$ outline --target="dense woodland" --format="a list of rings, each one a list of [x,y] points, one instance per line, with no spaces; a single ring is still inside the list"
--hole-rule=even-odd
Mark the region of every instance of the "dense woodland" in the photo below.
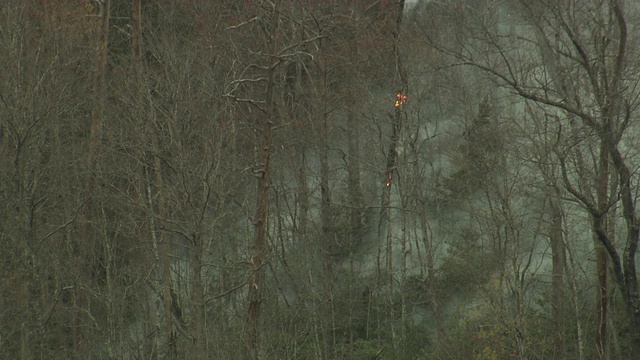
[[[640,299],[636,260],[639,239],[640,133],[640,7],[632,0],[459,0],[406,2],[402,0],[45,0],[40,1],[0,0],[0,359],[640,359]]]

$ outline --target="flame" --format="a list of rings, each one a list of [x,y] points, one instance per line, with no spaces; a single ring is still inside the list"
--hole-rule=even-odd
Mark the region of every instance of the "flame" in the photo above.
[[[398,107],[405,104],[407,100],[407,96],[403,94],[400,92],[398,92],[397,95],[396,94],[397,99],[395,103],[395,107]]]

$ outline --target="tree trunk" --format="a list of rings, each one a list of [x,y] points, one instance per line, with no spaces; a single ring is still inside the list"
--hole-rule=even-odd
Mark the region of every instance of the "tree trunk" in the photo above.
[[[393,39],[395,67],[395,75],[396,81],[400,83],[398,89],[394,112],[391,118],[392,122],[389,143],[389,148],[387,154],[385,176],[386,176],[385,187],[383,191],[382,204],[381,209],[382,213],[379,230],[383,224],[386,231],[386,264],[385,268],[388,273],[388,284],[390,288],[389,305],[389,319],[395,319],[393,299],[394,295],[393,258],[393,242],[390,213],[391,195],[391,189],[397,175],[398,144],[402,121],[405,115],[404,108],[407,99],[408,83],[406,71],[401,60],[399,39],[404,7],[404,0],[399,0],[397,11],[396,26],[393,33]],[[396,343],[396,331],[392,321],[390,322],[392,343],[395,349]]]
[[[437,299],[437,285],[434,250],[431,237],[429,235],[429,228],[425,206],[427,201],[422,188],[422,180],[420,177],[419,164],[417,160],[418,151],[414,143],[414,153],[416,156],[414,163],[414,173],[416,177],[416,194],[418,198],[419,214],[419,225],[422,237],[422,243],[425,249],[425,257],[427,273],[428,299],[435,319],[438,332],[439,341],[442,345],[446,339],[446,333],[443,324],[442,316],[439,309],[439,305]]]
[[[595,238],[595,248],[597,261],[596,270],[597,285],[596,302],[596,314],[595,350],[597,359],[608,359],[607,341],[608,307],[608,288],[607,284],[608,280],[607,271],[607,255],[606,250],[602,244]],[[603,214],[607,212],[608,203],[609,160],[608,152],[603,142],[601,143],[597,184],[597,204],[599,211]],[[607,234],[611,235],[608,231],[608,217],[604,216],[595,221],[602,222],[597,226],[603,229]],[[613,237],[609,239],[613,242]]]
[[[194,360],[201,359],[207,359],[206,355],[204,326],[204,287],[202,278],[203,256],[203,240],[199,234],[194,234],[191,240],[192,245],[191,254],[190,294],[189,299],[190,311],[189,332],[192,337],[189,349],[189,358]]]
[[[322,248],[324,252],[323,256],[325,272],[329,280],[331,278],[332,270],[333,253],[335,248],[335,242],[333,236],[332,226],[331,201],[331,194],[329,182],[329,160],[328,156],[329,146],[329,112],[327,104],[328,88],[326,69],[322,66],[320,70],[323,74],[323,79],[322,90],[323,94],[322,99],[321,140],[319,146],[320,176],[321,206],[321,223],[323,239]]]
[[[306,165],[306,148],[304,145],[300,145],[298,151],[300,159],[298,173],[298,201],[300,209],[299,212],[297,232],[297,239],[305,239],[307,235],[308,222],[309,216],[309,188],[307,178]]]
[[[139,99],[144,103],[148,98],[148,111],[149,117],[147,125],[150,129],[153,162],[149,167],[153,169],[154,179],[148,179],[151,183],[147,185],[148,197],[149,220],[151,225],[150,230],[157,260],[159,261],[158,267],[161,271],[162,293],[165,321],[165,334],[168,347],[172,354],[176,355],[175,343],[173,337],[173,324],[171,312],[172,303],[171,294],[171,282],[170,247],[168,241],[158,229],[156,218],[166,219],[166,208],[164,196],[164,182],[162,174],[162,165],[160,157],[160,147],[158,137],[155,130],[156,121],[155,108],[150,96],[144,72],[144,63],[142,57],[142,35],[141,0],[133,0],[132,7],[132,47]],[[153,198],[157,199],[157,212]]]
[[[269,170],[270,152],[272,140],[272,130],[271,119],[265,119],[261,127],[260,156],[260,162],[261,170],[258,180],[254,232],[255,230],[253,246],[251,250],[252,254],[251,263],[252,269],[249,281],[249,293],[248,297],[249,301],[248,316],[248,343],[249,357],[252,359],[259,359],[259,341],[258,321],[260,317],[261,304],[263,300],[262,292],[265,280],[264,259],[267,250],[266,231],[269,184]],[[273,74],[271,74],[269,82],[273,82]]]
[[[266,230],[268,209],[268,198],[270,178],[270,163],[273,134],[273,124],[276,119],[276,114],[274,100],[275,74],[278,62],[268,65],[265,98],[266,106],[264,116],[258,125],[258,163],[259,167],[256,200],[256,208],[254,216],[254,240],[251,249],[251,272],[249,280],[248,299],[247,342],[248,359],[260,359],[259,328],[259,323],[261,307],[263,300],[263,290],[265,282],[265,274],[264,263],[267,250]],[[274,9],[271,36],[270,40],[272,46],[271,53],[276,54],[278,39],[277,35],[279,26],[279,3],[277,2]]]
[[[320,277],[322,290],[329,301],[320,306],[318,323],[320,324],[320,333],[322,338],[318,346],[320,358],[327,359],[332,358],[335,350],[334,344],[335,334],[335,320],[334,305],[332,299],[334,293],[333,268],[334,256],[339,253],[340,245],[337,240],[336,228],[333,223],[332,195],[330,184],[330,174],[329,155],[331,126],[330,109],[330,90],[329,71],[322,61],[318,65],[321,78],[320,137],[318,148],[320,167],[320,190],[321,196],[320,215],[322,238],[320,246],[322,263],[324,274]],[[321,55],[323,50],[321,40],[320,45]]]
[[[560,360],[566,358],[566,347],[564,323],[565,323],[564,299],[565,295],[564,290],[564,270],[566,261],[564,244],[562,232],[563,216],[559,206],[552,198],[551,203],[551,221],[549,235],[549,240],[551,245],[552,257],[552,296],[553,316],[555,329],[553,344],[553,359]]]
[[[623,259],[622,270],[619,266],[619,257],[613,257],[611,251],[609,254],[613,261],[618,263],[613,265],[614,270],[623,271],[624,275],[622,282],[618,281],[627,312],[631,333],[631,342],[633,358],[640,358],[640,302],[638,288],[638,283],[635,260],[640,233],[640,224],[637,219],[636,208],[631,188],[631,174],[619,151],[616,147],[609,147],[609,152],[613,163],[616,168],[618,175],[623,214],[626,223],[627,233],[626,245],[623,254]],[[605,245],[613,245],[609,243]]]
[[[91,121],[87,163],[87,175],[85,189],[85,201],[82,208],[82,220],[80,224],[80,237],[78,245],[78,273],[82,279],[82,274],[90,273],[87,260],[94,242],[90,224],[94,216],[95,206],[94,194],[96,186],[97,157],[100,150],[104,112],[106,100],[106,85],[105,81],[107,61],[107,46],[109,34],[110,8],[110,1],[106,0],[100,3],[100,10],[96,43],[96,66],[93,77],[94,104],[91,115]],[[76,288],[75,321],[75,349],[79,352],[82,345],[82,339],[87,301],[81,282]]]
[[[353,109],[348,109],[347,122],[347,134],[348,156],[347,168],[348,172],[349,211],[350,215],[349,238],[350,236],[349,248],[351,252],[358,244],[361,237],[362,223],[361,225],[363,197],[361,188],[360,169],[360,159],[359,124]],[[353,104],[355,101],[351,90],[347,90],[349,93],[348,98],[349,104]]]

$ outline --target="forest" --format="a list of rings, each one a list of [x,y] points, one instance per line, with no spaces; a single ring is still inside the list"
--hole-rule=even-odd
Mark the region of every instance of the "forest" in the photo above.
[[[364,360],[640,359],[640,293],[636,261],[640,234],[640,4],[630,0],[2,0],[0,10],[0,359],[341,359]]]

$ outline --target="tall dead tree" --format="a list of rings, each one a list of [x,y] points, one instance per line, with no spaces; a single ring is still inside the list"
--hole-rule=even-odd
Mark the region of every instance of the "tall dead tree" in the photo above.
[[[603,244],[596,239],[595,247],[596,253],[596,274],[597,284],[596,307],[596,332],[595,334],[596,358],[601,359],[607,359],[607,335],[609,299],[608,282],[607,257],[606,250]],[[602,142],[600,148],[598,175],[597,173],[597,208],[600,213],[605,214],[608,212],[609,202],[609,179],[610,175],[609,166],[609,158],[607,149]],[[599,224],[593,224],[595,228],[602,228],[609,236],[613,235],[608,231],[608,216],[604,216],[593,220],[599,222]]]
[[[268,250],[267,237],[267,223],[269,190],[270,186],[270,164],[272,149],[274,123],[277,119],[274,98],[274,89],[276,85],[276,71],[281,62],[277,55],[279,39],[278,35],[280,22],[280,1],[276,1],[272,8],[270,30],[267,34],[267,39],[270,55],[264,68],[266,72],[264,99],[264,106],[261,110],[261,115],[256,124],[257,144],[257,169],[255,170],[257,177],[256,202],[254,216],[254,239],[251,248],[251,272],[249,280],[248,299],[247,334],[247,348],[248,358],[255,359],[260,358],[259,329],[259,322],[261,314],[261,307],[264,300],[263,292],[265,284],[265,258]]]
[[[82,219],[80,223],[80,237],[78,241],[78,275],[90,273],[88,269],[89,263],[87,259],[91,256],[90,252],[95,242],[91,224],[95,217],[96,206],[95,191],[97,184],[97,158],[100,151],[103,128],[105,107],[107,94],[105,78],[106,74],[110,16],[110,0],[105,0],[99,3],[99,17],[96,41],[95,64],[93,79],[94,102],[91,114],[90,132],[87,156],[87,172],[84,196],[84,203],[82,209]],[[76,302],[75,327],[75,346],[77,351],[82,344],[82,334],[85,326],[87,299],[83,284],[79,283],[75,291]]]
[[[551,210],[551,220],[549,232],[549,238],[552,254],[552,285],[553,299],[552,301],[554,324],[555,322],[553,352],[553,358],[559,360],[566,358],[566,345],[564,323],[565,325],[564,296],[565,292],[564,287],[564,269],[566,262],[563,235],[563,215],[560,208],[555,199],[553,199],[550,206]]]
[[[164,188],[164,183],[157,130],[155,105],[150,95],[150,91],[146,77],[144,60],[142,56],[142,44],[143,46],[141,0],[132,0],[132,27],[131,42],[137,86],[137,94],[148,116],[143,125],[151,135],[151,161],[143,160],[143,163],[148,163],[145,169],[146,176],[145,180],[146,184],[146,202],[149,215],[149,234],[151,235],[152,249],[157,267],[161,274],[162,298],[165,320],[165,334],[168,347],[171,353],[176,354],[175,343],[173,337],[173,325],[171,309],[172,305],[171,290],[171,280],[170,247],[167,238],[158,230],[157,219],[166,219],[166,210]]]
[[[394,83],[397,87],[396,99],[393,113],[391,116],[391,131],[389,141],[389,146],[386,157],[385,182],[385,188],[383,189],[380,225],[383,225],[386,230],[386,262],[385,266],[389,276],[389,283],[392,293],[394,288],[393,267],[393,240],[390,214],[391,196],[391,189],[397,175],[398,143],[403,119],[406,115],[404,110],[407,99],[408,87],[408,82],[406,70],[404,66],[400,52],[400,37],[401,27],[404,10],[404,0],[400,0],[396,9],[396,17],[393,32],[394,70]],[[394,307],[392,302],[389,309],[391,318],[394,318]],[[392,325],[391,333],[393,339],[395,339],[395,330]]]

